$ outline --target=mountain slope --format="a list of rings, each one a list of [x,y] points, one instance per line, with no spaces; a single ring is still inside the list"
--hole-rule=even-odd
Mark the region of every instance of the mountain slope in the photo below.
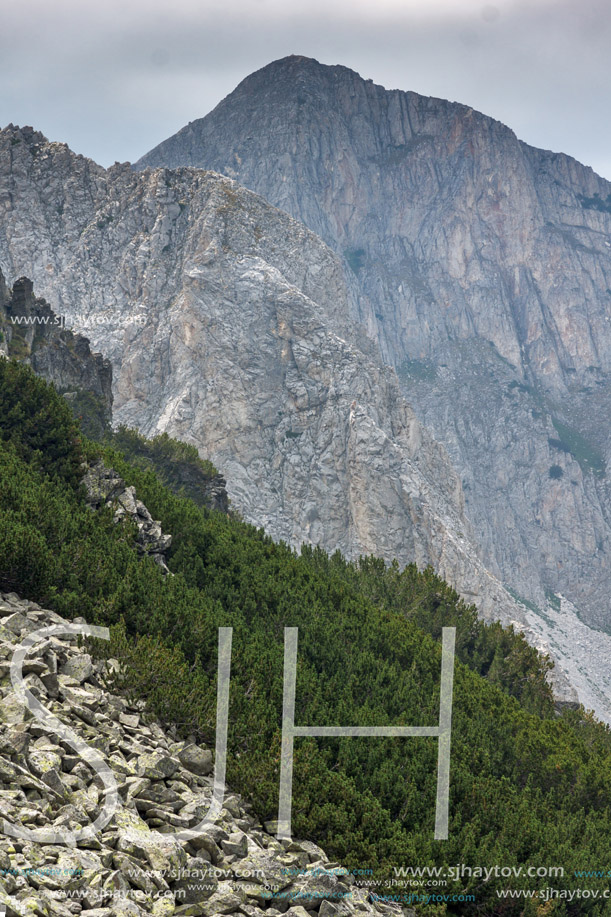
[[[136,174],[125,164],[106,171],[28,128],[0,131],[0,161],[5,207],[0,232],[0,257],[9,275],[28,273],[51,304],[112,360],[114,372],[114,419],[150,435],[165,431],[195,446],[227,475],[232,503],[249,520],[296,546],[308,541],[353,557],[370,552],[404,563],[431,564],[486,615],[524,621],[520,607],[481,562],[465,516],[461,486],[442,447],[425,430],[401,396],[395,373],[383,366],[374,345],[352,320],[340,264],[328,247],[297,222],[226,178],[192,169]]]
[[[299,627],[296,714],[299,724],[432,724],[438,720],[442,626],[456,627],[452,716],[450,827],[447,841],[433,840],[437,747],[432,737],[296,740],[293,821],[295,835],[317,843],[348,867],[371,869],[364,880],[394,879],[390,886],[426,917],[473,913],[474,907],[493,917],[535,917],[541,901],[513,897],[522,890],[544,892],[550,882],[540,864],[554,864],[554,884],[571,902],[584,882],[575,871],[609,861],[608,806],[611,793],[611,733],[580,710],[555,715],[542,659],[514,632],[482,623],[432,571],[387,569],[378,558],[352,564],[309,548],[300,556],[238,519],[197,506],[166,489],[151,471],[133,467],[114,449],[101,452],[171,538],[167,557],[172,577],[139,551],[136,527],[115,521],[109,507],[94,511],[79,481],[85,456],[90,461],[99,450],[83,440],[64,400],[26,367],[0,360],[0,592],[0,646],[4,675],[0,714],[8,726],[1,744],[0,780],[18,784],[2,799],[10,821],[59,829],[94,819],[111,794],[91,791],[90,757],[80,762],[62,742],[54,749],[58,731],[33,722],[11,685],[8,671],[17,639],[52,616],[29,604],[32,600],[64,617],[111,628],[110,655],[122,664],[122,687],[190,741],[215,742],[218,627],[233,627],[228,737],[228,784],[251,799],[255,814],[266,822],[277,814],[282,699],[284,626]],[[105,702],[87,658],[64,660],[65,647],[50,638],[31,662],[27,687],[61,717],[84,722],[76,728],[106,758],[121,784],[122,818],[88,846],[47,845],[43,861],[69,867],[82,856],[97,873],[89,884],[73,873],[64,873],[60,888],[74,889],[88,912],[115,890],[129,892],[130,879],[143,879],[137,864],[120,854],[145,862],[145,828],[180,829],[204,814],[209,781],[197,782],[199,803],[193,800],[182,748],[173,745],[150,757],[142,746],[165,738],[130,712],[122,730],[111,723],[124,705]],[[3,856],[1,881],[24,906],[8,917],[45,909],[47,895],[31,889],[40,873],[20,874],[41,851],[17,838]],[[241,859],[243,838],[230,840],[211,829],[199,858],[224,867]],[[252,911],[216,897],[209,905],[188,902],[175,917]],[[394,867],[422,869],[418,890],[450,896],[424,902],[411,896],[412,881],[397,882]],[[603,882],[589,878],[590,893],[572,912],[604,914]],[[335,886],[319,877],[304,906],[327,917],[334,912],[313,891]],[[132,896],[137,907],[148,911],[151,886]],[[210,755],[185,756],[208,776]],[[191,867],[205,871],[189,841],[184,849]],[[249,820],[237,826],[265,846],[261,834]],[[111,907],[126,915],[139,911],[113,899]],[[279,884],[275,863],[265,862],[273,885]],[[240,886],[256,907],[266,903]],[[228,813],[237,819],[235,800],[227,800]],[[41,425],[47,438],[45,451],[39,449]],[[177,787],[163,781],[180,771]],[[221,811],[221,826],[234,823]],[[299,891],[303,878],[288,880]],[[267,858],[247,844],[251,856]]]
[[[571,158],[521,144],[509,128],[465,106],[406,92],[385,90],[344,67],[328,67],[303,57],[288,57],[251,75],[207,117],[194,121],[141,159],[136,166],[200,166],[228,174],[304,222],[340,254],[353,292],[353,310],[397,372],[418,415],[446,445],[466,489],[468,513],[490,569],[540,610],[563,596],[577,605],[586,622],[610,630],[611,504],[606,466],[611,447],[611,185]]]

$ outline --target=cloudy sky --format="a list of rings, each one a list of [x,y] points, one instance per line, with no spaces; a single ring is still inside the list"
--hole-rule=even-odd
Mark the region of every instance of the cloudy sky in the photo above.
[[[611,84],[611,4],[605,0],[347,0],[81,0],[0,0],[0,123],[30,124],[104,165],[137,158],[192,119],[205,115],[247,75],[270,61],[293,53],[314,57],[324,63],[345,65],[389,88],[400,88],[463,102],[509,124],[521,138],[534,145],[569,153],[611,180],[611,122],[608,97]]]

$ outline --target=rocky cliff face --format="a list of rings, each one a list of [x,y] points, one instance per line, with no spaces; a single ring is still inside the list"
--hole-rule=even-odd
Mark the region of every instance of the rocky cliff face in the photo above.
[[[403,389],[420,418],[446,446],[465,488],[467,509],[489,568],[539,611],[570,598],[588,623],[610,629],[611,505],[607,468],[611,447],[611,185],[569,157],[531,148],[520,142],[509,128],[465,106],[406,92],[387,91],[344,67],[326,67],[303,57],[289,57],[251,75],[207,117],[193,122],[141,159],[137,166],[200,166],[228,174],[304,222],[343,257],[354,312],[401,378]]]
[[[0,841],[0,906],[8,917],[88,915],[92,917],[215,917],[222,914],[244,917],[285,913],[290,917],[330,917],[334,914],[413,917],[412,909],[376,900],[312,841],[279,841],[254,818],[246,801],[227,790],[219,816],[192,835],[211,805],[213,790],[213,759],[211,751],[190,740],[180,740],[173,726],[165,730],[140,702],[122,695],[115,687],[118,661],[95,661],[77,645],[78,635],[65,632],[72,624],[85,624],[82,618],[70,623],[56,614],[12,593],[0,595],[0,789],[3,835]],[[9,679],[18,645],[39,630],[52,628],[25,655],[21,689]],[[91,826],[92,836],[83,835]]]
[[[0,354],[28,363],[36,373],[50,382],[70,400],[75,401],[83,392],[93,396],[94,404],[91,410],[97,411],[101,425],[110,423],[112,415],[112,368],[109,360],[98,353],[92,353],[87,339],[64,328],[60,317],[56,315],[45,301],[34,296],[32,282],[23,276],[9,290],[0,269]]]
[[[27,129],[8,128],[0,133],[0,260],[9,277],[27,272],[68,324],[74,323],[114,362],[114,418],[149,435],[164,431],[195,445],[225,473],[233,505],[250,521],[297,546],[305,540],[353,557],[371,552],[389,559],[432,565],[486,616],[519,623],[546,649],[549,637],[548,619],[527,620],[530,612],[513,598],[483,561],[465,511],[465,494],[444,447],[434,440],[403,398],[395,372],[384,366],[377,347],[352,317],[352,294],[337,258],[319,238],[262,199],[214,173],[188,169],[135,173],[126,163],[106,170]],[[581,700],[611,719],[606,696],[606,650],[601,641],[593,641],[584,672],[577,672]],[[561,640],[555,640],[554,657],[570,668],[575,638],[568,611]],[[561,676],[555,690],[568,703],[576,699]]]
[[[340,263],[326,245],[299,224],[226,178],[194,170],[135,173],[126,165],[105,170],[31,131],[10,128],[0,133],[3,215],[0,231],[0,254],[10,275],[27,269],[60,313],[83,328],[113,361],[115,372],[115,419],[151,434],[162,430],[196,445],[226,473],[233,503],[248,519],[296,545],[308,540],[353,556],[366,552],[433,565],[487,613],[519,617],[519,608],[480,562],[464,512],[462,489],[444,450],[424,429],[402,397],[394,373],[383,366],[374,345],[352,320]]]

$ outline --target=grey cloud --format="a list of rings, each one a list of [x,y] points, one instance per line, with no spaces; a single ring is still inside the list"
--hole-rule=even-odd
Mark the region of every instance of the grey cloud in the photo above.
[[[611,178],[611,127],[606,116],[610,78],[611,10],[605,0],[513,2],[481,3],[437,0],[432,4],[387,1],[377,5],[342,2],[307,4],[301,0],[287,6],[271,0],[243,0],[231,3],[114,1],[101,7],[64,0],[45,6],[36,0],[4,10],[0,39],[0,122],[31,123],[47,134],[106,165],[116,160],[134,159],[187,122],[205,114],[247,74],[272,60],[294,52],[349,66],[389,88],[402,88],[463,102],[505,122],[530,144],[567,152]]]

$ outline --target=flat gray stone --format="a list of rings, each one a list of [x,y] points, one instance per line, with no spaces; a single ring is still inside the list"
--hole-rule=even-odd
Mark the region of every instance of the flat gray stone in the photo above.
[[[193,773],[199,776],[206,776],[213,772],[213,763],[211,751],[202,748],[194,744],[186,746],[183,750],[178,753],[178,758],[183,766]]]

